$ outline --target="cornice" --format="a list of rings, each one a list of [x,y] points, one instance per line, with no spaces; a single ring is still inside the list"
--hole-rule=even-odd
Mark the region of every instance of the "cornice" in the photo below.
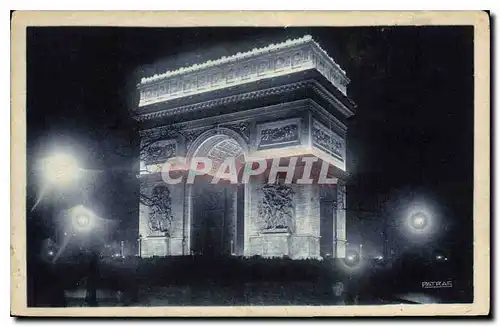
[[[277,77],[314,69],[324,76],[329,82],[346,97],[347,91],[347,86],[350,81],[345,72],[310,36],[307,35],[301,38],[287,41],[276,45],[272,44],[266,47],[257,49],[212,61],[208,61],[202,64],[182,68],[161,74],[143,78],[138,85],[139,95],[139,106],[138,111],[149,105],[209,92]]]
[[[288,39],[284,42],[276,44],[271,44],[261,48],[255,48],[249,51],[243,53],[239,52],[231,56],[224,56],[216,60],[210,60],[200,64],[196,64],[159,74],[155,74],[149,77],[143,77],[141,80],[140,85],[151,83],[167,78],[207,68],[214,67],[219,65],[249,58],[255,56],[303,44],[310,42],[314,43],[319,50],[342,72],[345,74],[345,71],[341,69],[339,65],[328,55],[326,51],[322,49],[318,43],[314,41],[310,35],[306,35],[296,39]]]
[[[253,100],[306,88],[310,88],[319,96],[328,102],[333,104],[347,117],[354,115],[353,111],[339,100],[315,80],[308,80],[269,88],[260,90],[233,95],[197,103],[142,114],[138,111],[134,117],[138,121],[144,121],[165,118],[183,114],[192,113],[201,110],[206,110],[223,105],[244,101]]]

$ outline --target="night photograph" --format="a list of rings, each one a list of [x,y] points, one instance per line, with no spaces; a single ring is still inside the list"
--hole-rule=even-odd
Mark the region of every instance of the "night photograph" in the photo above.
[[[26,27],[26,259],[27,307],[272,306],[332,306],[408,304],[466,304],[474,301],[474,26],[440,26],[300,27],[108,27],[80,26]]]

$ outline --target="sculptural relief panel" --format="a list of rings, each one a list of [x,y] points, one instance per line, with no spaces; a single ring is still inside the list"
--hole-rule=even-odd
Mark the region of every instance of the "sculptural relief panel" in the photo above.
[[[317,147],[336,157],[338,159],[344,161],[345,153],[345,140],[331,130],[326,127],[322,124],[316,121],[314,121],[312,128],[312,134],[313,144]]]
[[[261,124],[257,126],[258,146],[259,149],[274,146],[283,146],[300,143],[300,118],[295,118],[291,119],[269,123]]]
[[[147,165],[163,163],[168,159],[177,155],[177,142],[174,140],[164,140],[160,141],[154,142],[148,145],[144,145],[141,151],[141,158],[143,162]]]
[[[259,207],[259,216],[261,231],[267,232],[281,230],[294,231],[295,221],[294,223],[295,216],[294,209],[295,205],[294,198],[295,191],[290,187],[281,183],[274,184],[264,184],[259,189],[261,193],[261,201]]]

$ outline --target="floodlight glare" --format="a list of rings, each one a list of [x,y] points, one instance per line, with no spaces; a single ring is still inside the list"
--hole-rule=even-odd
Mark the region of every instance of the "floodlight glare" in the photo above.
[[[67,185],[71,182],[75,181],[79,177],[80,173],[80,169],[76,160],[72,156],[65,154],[56,154],[51,156],[44,159],[43,166],[43,172],[45,180],[52,185],[61,186]]]

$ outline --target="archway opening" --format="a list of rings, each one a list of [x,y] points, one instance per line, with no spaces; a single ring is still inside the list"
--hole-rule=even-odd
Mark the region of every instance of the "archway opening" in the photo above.
[[[237,140],[227,135],[219,134],[207,138],[194,153],[193,157],[201,157],[208,158],[212,164],[212,168],[209,173],[197,177],[192,185],[191,199],[192,203],[191,232],[191,250],[193,254],[207,256],[243,255],[244,243],[244,203],[245,189],[244,185],[238,183],[234,184],[223,178],[215,182],[214,177],[219,169],[226,159],[234,160],[238,176],[246,160],[244,150]]]

